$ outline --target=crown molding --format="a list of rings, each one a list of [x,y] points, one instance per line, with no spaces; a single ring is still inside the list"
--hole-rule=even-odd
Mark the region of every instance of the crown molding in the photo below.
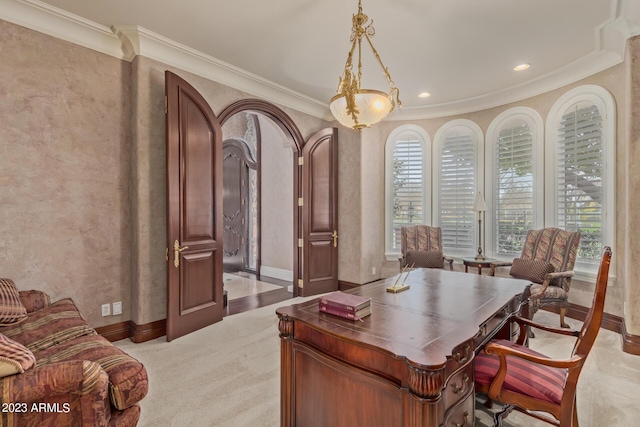
[[[106,27],[37,0],[0,0],[0,18],[31,29],[129,62],[138,54],[192,73],[280,105],[329,121],[334,121],[327,103],[312,98],[207,55],[138,26],[118,26]],[[621,63],[624,59],[627,39],[640,34],[640,4],[633,0],[611,0],[611,19],[595,30],[596,48],[594,52],[560,69],[534,80],[510,88],[463,100],[429,106],[395,109],[384,121],[416,120],[459,115],[496,107],[529,98],[573,83]]]
[[[0,19],[82,46],[120,59],[124,59],[122,44],[109,28],[75,15],[37,0],[0,0]]]
[[[396,110],[386,119],[391,121],[404,120],[416,120],[452,116],[485,110],[529,98],[568,85],[595,74],[622,62],[624,57],[612,52],[601,51],[583,58],[553,72],[541,77],[511,88],[457,101],[422,107],[412,107]]]
[[[0,19],[100,52],[125,61],[132,61],[136,55],[144,56],[164,63],[272,102],[310,115],[328,121],[334,120],[326,103],[321,102],[219,60],[138,26],[113,26],[109,28],[37,0],[0,0]]]
[[[472,98],[429,106],[404,108],[395,110],[385,119],[390,121],[405,120],[415,120],[451,116],[485,110],[529,98],[563,87],[600,72],[623,62],[628,38],[640,35],[640,4],[634,0],[610,0],[610,19],[595,29],[596,48],[592,53],[548,74],[513,87]]]
[[[333,120],[328,105],[268,80],[181,44],[139,26],[122,26],[114,25],[111,30],[120,38],[124,47],[125,56],[130,60],[139,55],[170,65],[250,94],[257,97],[294,109],[325,120]]]

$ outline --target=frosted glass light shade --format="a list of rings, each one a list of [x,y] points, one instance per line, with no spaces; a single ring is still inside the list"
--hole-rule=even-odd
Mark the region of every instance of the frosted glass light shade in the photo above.
[[[385,117],[393,110],[394,104],[389,94],[375,90],[368,90],[364,89],[355,94],[355,103],[359,112],[357,116],[358,123],[355,122],[352,117],[347,111],[347,104],[345,94],[339,94],[333,97],[330,104],[330,110],[338,122],[344,126],[359,130],[365,127],[368,127],[380,121]]]

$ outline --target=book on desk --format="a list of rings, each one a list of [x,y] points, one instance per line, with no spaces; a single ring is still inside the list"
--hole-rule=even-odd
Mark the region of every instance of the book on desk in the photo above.
[[[324,296],[319,299],[318,304],[319,311],[330,314],[353,320],[359,320],[371,314],[371,298],[368,298],[357,295],[349,294],[338,291]]]

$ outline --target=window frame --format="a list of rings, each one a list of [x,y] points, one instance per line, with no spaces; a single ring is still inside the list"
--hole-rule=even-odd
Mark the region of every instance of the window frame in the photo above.
[[[393,163],[395,146],[397,141],[407,135],[414,137],[419,141],[422,151],[422,189],[423,223],[430,224],[432,219],[431,199],[432,191],[432,182],[430,170],[431,160],[431,139],[428,134],[422,127],[410,124],[406,124],[395,128],[389,135],[385,143],[385,228],[385,256],[388,261],[397,261],[401,254],[400,250],[393,248],[393,242]]]
[[[583,101],[592,102],[597,105],[601,115],[602,130],[603,182],[602,191],[603,201],[601,205],[604,219],[602,229],[602,244],[608,246],[615,247],[615,177],[616,111],[615,99],[612,94],[603,87],[595,85],[583,85],[570,90],[563,94],[554,104],[549,112],[546,125],[545,160],[546,169],[545,174],[545,223],[548,228],[558,226],[557,205],[557,193],[558,171],[555,166],[558,160],[557,151],[558,139],[557,135],[560,123],[567,110],[577,103]],[[575,269],[577,279],[590,280],[594,278],[598,268],[597,263],[586,263],[576,260]]]
[[[473,121],[468,119],[455,119],[447,122],[438,129],[434,138],[434,153],[432,159],[433,188],[432,217],[432,222],[434,226],[440,226],[439,220],[440,204],[439,196],[441,185],[442,161],[442,149],[449,133],[457,128],[468,128],[473,139],[475,154],[475,187],[474,192],[484,191],[484,158],[485,152],[484,135],[479,125]],[[446,249],[447,255],[459,258],[475,255],[477,246],[477,237],[478,232],[477,221],[475,219],[472,232],[475,243],[471,252],[461,251]]]
[[[538,112],[528,107],[512,107],[496,116],[487,129],[486,144],[486,171],[487,175],[485,197],[487,208],[485,215],[486,245],[483,247],[488,257],[506,261],[510,261],[514,258],[510,256],[497,254],[496,250],[497,231],[495,226],[496,200],[495,194],[496,190],[495,173],[497,162],[495,150],[500,132],[516,120],[523,121],[527,123],[531,132],[533,141],[532,152],[533,196],[533,229],[539,229],[544,227],[544,179],[545,162],[544,145],[544,126],[542,118]]]

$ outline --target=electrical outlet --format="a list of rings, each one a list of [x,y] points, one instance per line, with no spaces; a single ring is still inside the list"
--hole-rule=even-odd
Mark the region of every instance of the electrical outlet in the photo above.
[[[114,316],[117,315],[121,315],[122,313],[122,302],[114,302],[113,305],[113,309],[112,311]]]
[[[376,273],[376,267],[374,267],[376,266],[372,267],[372,275],[374,275],[375,277]]]
[[[100,307],[102,307],[102,316],[109,316],[110,314],[110,304],[104,304]]]

